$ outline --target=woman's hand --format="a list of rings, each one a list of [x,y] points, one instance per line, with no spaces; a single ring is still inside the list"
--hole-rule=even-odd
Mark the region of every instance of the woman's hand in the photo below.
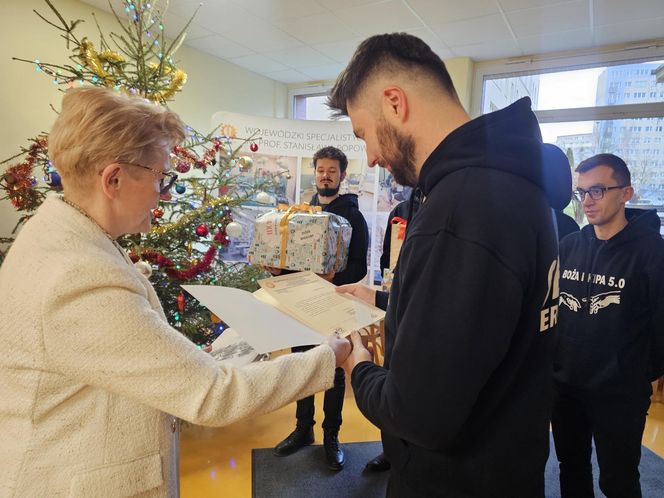
[[[327,337],[324,342],[331,347],[335,354],[336,360],[336,366],[338,367],[342,366],[348,357],[351,352],[351,345],[350,341],[346,338],[342,338],[336,333]]]

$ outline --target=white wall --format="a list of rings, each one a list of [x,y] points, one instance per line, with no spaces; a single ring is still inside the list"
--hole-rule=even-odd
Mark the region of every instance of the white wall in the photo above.
[[[451,78],[460,100],[465,109],[469,112],[471,107],[474,69],[474,63],[472,59],[468,57],[458,57],[444,60],[446,68]],[[335,80],[329,80],[314,83],[294,84],[289,84],[288,87],[291,93],[306,89],[323,92],[334,85]]]
[[[33,65],[10,60],[14,57],[53,63],[65,63],[70,53],[58,31],[45,23],[33,13],[33,8],[49,19],[55,17],[43,0],[0,0],[0,107],[2,114],[0,121],[0,161],[17,153],[21,146],[27,145],[27,140],[41,132],[49,130],[56,116],[48,104],[52,104],[57,110],[62,94],[45,74],[37,74]],[[202,132],[209,132],[211,114],[221,110],[272,117],[285,117],[287,113],[287,89],[285,85],[215,58],[184,45],[177,53],[175,59],[180,61],[178,66],[188,74],[188,83],[170,106],[190,125]],[[94,43],[100,38],[90,12],[94,12],[105,34],[119,27],[113,15],[76,0],[52,0],[66,20],[85,19],[76,32],[79,38],[87,35]],[[0,201],[0,236],[8,236],[19,217],[8,201]],[[2,165],[0,173],[8,166]],[[36,168],[36,176],[42,176]]]

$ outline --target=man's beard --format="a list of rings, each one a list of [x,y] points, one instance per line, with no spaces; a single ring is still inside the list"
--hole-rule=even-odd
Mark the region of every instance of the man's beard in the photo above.
[[[391,172],[396,182],[401,185],[415,187],[418,180],[414,160],[414,155],[415,143],[412,136],[408,136],[401,133],[395,128],[389,125],[383,117],[377,129],[377,136],[382,155],[382,159],[386,164],[390,166]]]
[[[335,188],[325,187],[327,188],[316,187],[319,197],[330,197],[334,196],[339,192],[340,188],[340,184]]]

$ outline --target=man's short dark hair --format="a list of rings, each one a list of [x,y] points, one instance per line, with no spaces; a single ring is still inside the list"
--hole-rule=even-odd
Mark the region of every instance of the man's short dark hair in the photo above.
[[[347,105],[356,97],[370,78],[381,72],[408,71],[417,76],[417,71],[422,72],[438,82],[448,95],[458,101],[458,97],[449,74],[444,63],[437,54],[433,52],[427,44],[415,36],[405,33],[393,33],[373,36],[363,41],[356,50],[349,64],[338,78],[327,101],[328,106],[336,117],[348,115]]]
[[[577,173],[584,173],[596,167],[604,165],[612,169],[613,170],[612,177],[622,186],[626,186],[631,185],[631,174],[624,160],[616,155],[608,153],[602,153],[591,157],[581,162],[575,170]]]
[[[316,167],[317,160],[324,158],[335,160],[339,161],[339,167],[341,172],[345,172],[347,168],[348,164],[348,160],[346,155],[339,149],[333,146],[329,146],[321,149],[316,152],[313,157],[313,166]]]

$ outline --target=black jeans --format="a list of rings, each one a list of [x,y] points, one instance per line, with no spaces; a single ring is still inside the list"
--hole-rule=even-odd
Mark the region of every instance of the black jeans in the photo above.
[[[554,398],[552,425],[555,447],[560,468],[561,497],[566,498],[579,498],[594,497],[591,460],[592,444],[594,440],[600,472],[599,485],[602,492],[609,498],[641,498],[639,466],[641,454],[641,442],[650,398],[644,394],[631,396],[598,396],[589,391],[582,392],[557,384]]]
[[[332,432],[338,432],[342,423],[342,413],[345,391],[345,374],[343,368],[336,368],[333,387],[325,391],[323,407],[324,413],[323,429]],[[297,401],[296,417],[298,426],[306,427],[310,427],[315,424],[314,417],[315,410],[314,401],[314,395]],[[292,352],[303,352],[313,348],[315,346],[301,346],[292,348]]]

